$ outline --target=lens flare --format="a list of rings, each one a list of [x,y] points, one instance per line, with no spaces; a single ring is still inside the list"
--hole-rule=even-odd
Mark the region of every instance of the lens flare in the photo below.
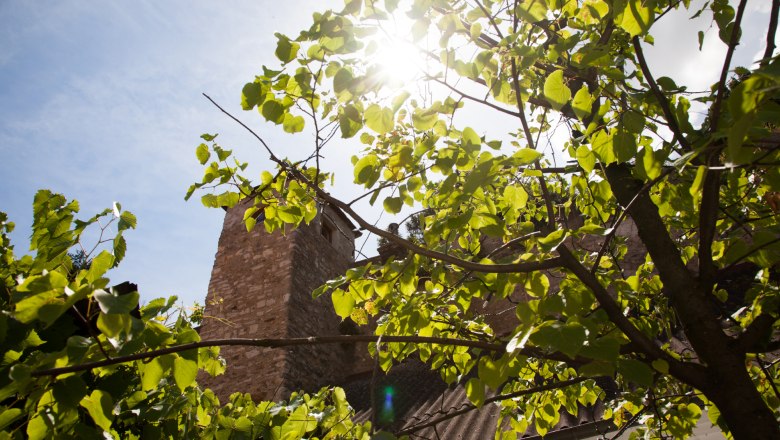
[[[393,404],[394,390],[391,386],[387,386],[384,390],[384,399],[380,413],[380,421],[385,424],[392,423],[395,419],[394,407]]]

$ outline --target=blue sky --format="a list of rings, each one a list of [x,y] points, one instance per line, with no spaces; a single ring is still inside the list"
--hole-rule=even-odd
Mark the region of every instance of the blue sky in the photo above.
[[[182,199],[188,185],[203,175],[193,153],[202,132],[220,133],[225,147],[233,147],[243,160],[251,161],[255,171],[269,166],[253,141],[200,95],[203,91],[262,131],[272,145],[290,145],[295,139],[274,127],[261,124],[258,116],[240,110],[240,91],[245,82],[252,80],[263,64],[276,65],[274,31],[294,34],[308,24],[313,10],[327,6],[327,2],[283,1],[199,2],[193,1],[137,1],[127,2],[84,2],[72,1],[0,2],[0,139],[0,210],[7,212],[18,227],[12,237],[19,255],[28,250],[32,197],[39,188],[48,188],[80,201],[83,217],[88,217],[117,201],[138,216],[138,230],[128,232],[128,254],[121,266],[110,274],[112,281],[132,280],[138,284],[144,300],[175,294],[187,303],[204,298],[224,212],[204,208],[196,197],[188,203]]]
[[[204,299],[223,217],[222,211],[205,209],[196,198],[187,203],[182,199],[188,185],[202,175],[193,153],[202,132],[219,133],[224,147],[233,148],[240,159],[251,162],[250,175],[271,167],[254,139],[220,113],[200,95],[203,91],[258,130],[281,156],[309,151],[297,148],[310,142],[310,135],[291,136],[263,123],[258,115],[240,111],[240,88],[265,65],[276,66],[274,31],[295,35],[310,22],[311,13],[342,1],[238,1],[228,2],[135,0],[124,2],[50,1],[0,1],[0,206],[18,226],[12,237],[19,255],[27,251],[33,193],[44,187],[81,201],[83,218],[119,202],[138,216],[138,230],[128,232],[128,254],[121,266],[110,274],[113,281],[131,280],[138,284],[144,301],[160,296],[177,295],[187,304]],[[655,76],[670,75],[697,91],[709,86],[718,75],[725,46],[717,40],[716,29],[710,29],[702,52],[698,50],[695,31],[708,29],[708,19],[692,25],[683,12],[666,17],[655,30],[656,46],[645,48]],[[763,37],[768,21],[769,1],[750,1],[743,40],[732,66],[750,64],[763,50]],[[331,149],[331,168],[346,170],[355,147],[340,141]],[[474,126],[486,134],[497,121],[481,119],[482,109],[464,113],[458,122]],[[334,193],[344,196],[352,191],[350,171],[338,181]]]

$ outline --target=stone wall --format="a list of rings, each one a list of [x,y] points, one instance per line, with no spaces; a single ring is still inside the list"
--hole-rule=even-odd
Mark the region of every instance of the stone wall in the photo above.
[[[310,224],[284,234],[277,232],[268,235],[260,224],[249,234],[242,223],[244,206],[240,204],[226,213],[207,295],[203,322],[200,333],[202,339],[232,338],[281,338],[339,334],[339,321],[327,296],[312,301],[311,292],[326,280],[343,273],[353,260],[355,232],[352,225],[336,212],[327,208]],[[302,389],[311,390],[339,378],[340,364],[348,360],[352,349],[335,346],[297,347],[289,350],[246,347],[222,347],[221,352],[227,363],[226,374],[213,378],[203,375],[198,379],[216,392],[221,401],[236,391],[251,393],[254,398],[263,400],[284,398],[293,390]]]

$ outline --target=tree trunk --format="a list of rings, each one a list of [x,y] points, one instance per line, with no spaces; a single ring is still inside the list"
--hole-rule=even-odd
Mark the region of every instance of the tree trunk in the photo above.
[[[648,250],[663,283],[665,292],[676,312],[687,338],[701,363],[706,369],[706,373],[692,377],[676,375],[677,379],[701,390],[718,408],[735,439],[780,439],[780,426],[751,380],[746,368],[744,351],[737,341],[723,332],[717,317],[712,311],[708,300],[712,293],[712,283],[701,283],[685,266],[676,243],[672,239],[649,194],[642,191],[643,183],[632,177],[630,168],[624,165],[611,165],[606,168],[606,176],[615,195],[622,206],[630,206],[629,213],[637,226],[638,234]]]
[[[725,422],[735,439],[741,440],[766,439],[780,439],[780,426],[773,413],[767,406],[749,377],[743,361],[735,364],[734,359],[725,360],[716,367],[711,367],[709,381],[712,385],[711,389],[703,393],[719,408]]]

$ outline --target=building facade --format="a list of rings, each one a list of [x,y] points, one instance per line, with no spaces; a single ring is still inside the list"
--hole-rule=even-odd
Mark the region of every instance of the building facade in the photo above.
[[[325,281],[343,273],[354,261],[354,242],[359,233],[342,213],[324,207],[311,223],[296,229],[268,234],[260,224],[248,234],[243,222],[245,206],[239,205],[227,210],[211,276],[200,334],[203,339],[242,338],[291,338],[318,335],[339,335],[344,331],[327,295],[312,300],[311,292]],[[357,350],[354,346],[327,345],[323,346],[303,346],[280,349],[238,346],[224,347],[220,351],[229,366],[224,374],[214,378],[203,376],[201,382],[213,389],[223,403],[234,392],[249,392],[255,399],[276,400],[287,397],[292,390],[310,390],[344,380],[351,370]]]

